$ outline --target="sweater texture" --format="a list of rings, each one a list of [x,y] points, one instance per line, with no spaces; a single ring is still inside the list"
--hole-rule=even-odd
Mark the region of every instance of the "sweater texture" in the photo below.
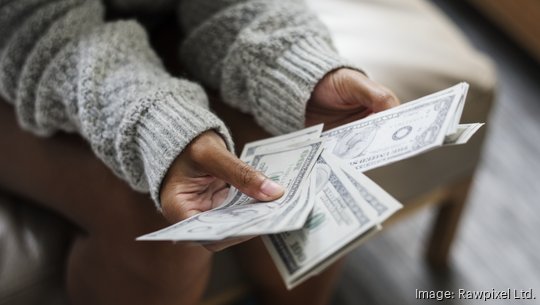
[[[20,127],[41,136],[48,136],[58,131],[77,132],[87,140],[95,154],[117,175],[128,182],[135,190],[149,192],[159,208],[159,193],[161,182],[173,161],[194,138],[208,130],[216,130],[225,140],[229,149],[233,150],[233,144],[226,126],[208,108],[208,99],[201,85],[195,82],[169,75],[150,46],[146,32],[140,24],[132,20],[105,22],[105,6],[97,0],[0,0],[0,95],[14,106]],[[185,37],[178,51],[182,63],[200,84],[219,91],[224,101],[242,111],[253,115],[260,125],[273,134],[291,132],[304,126],[305,106],[316,84],[331,70],[349,65],[336,54],[326,29],[301,0],[197,0],[169,1],[115,0],[115,6],[122,8],[142,8],[159,13],[160,9],[174,8]]]

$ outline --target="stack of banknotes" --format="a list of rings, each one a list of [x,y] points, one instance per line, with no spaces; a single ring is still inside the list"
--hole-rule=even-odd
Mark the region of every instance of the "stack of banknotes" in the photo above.
[[[323,125],[318,125],[292,133],[250,143],[245,146],[240,158],[286,188],[286,192],[280,199],[269,202],[258,202],[232,187],[223,205],[212,210],[201,213],[164,229],[139,237],[138,240],[167,240],[202,243],[214,242],[232,238],[261,235],[268,250],[289,289],[318,273],[379,231],[383,222],[403,206],[362,172],[417,155],[440,146],[466,143],[483,124],[459,124],[465,101],[468,87],[465,82],[450,88],[345,125],[323,132]]]

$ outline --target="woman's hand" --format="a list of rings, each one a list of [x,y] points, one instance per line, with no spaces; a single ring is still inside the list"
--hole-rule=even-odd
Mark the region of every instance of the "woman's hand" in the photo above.
[[[283,187],[277,184],[239,159],[227,149],[225,143],[221,137],[213,131],[207,131],[193,140],[175,160],[167,173],[161,188],[160,199],[165,218],[172,223],[177,222],[220,205],[225,199],[228,193],[228,185],[230,184],[249,196],[261,201],[268,201],[277,199],[283,195],[284,191]],[[364,117],[373,112],[378,112],[395,106],[400,103],[391,91],[369,79],[361,73],[350,69],[340,69],[330,73],[323,78],[316,87],[307,105],[306,114],[306,126],[324,122],[326,130]],[[236,239],[205,246],[210,250],[217,251],[250,238]]]
[[[175,223],[201,212],[209,210],[221,204],[227,196],[229,184],[246,194],[261,201],[268,201],[277,199],[283,195],[284,191],[283,187],[263,175],[239,159],[227,149],[225,143],[221,137],[213,131],[207,131],[193,140],[176,159],[168,171],[161,188],[160,197],[164,216],[170,223]],[[209,250],[216,251],[240,242],[247,239],[240,239],[206,246]]]
[[[372,113],[381,111],[399,105],[399,101],[392,91],[366,77],[363,73],[350,69],[342,68],[329,73],[316,86],[306,107],[306,127],[320,123],[325,123],[325,129],[330,129],[362,118]]]

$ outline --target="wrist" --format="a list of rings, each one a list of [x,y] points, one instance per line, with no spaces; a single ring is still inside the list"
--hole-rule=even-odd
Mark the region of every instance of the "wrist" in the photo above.
[[[216,130],[227,145],[229,149],[233,150],[233,143],[228,131],[223,122],[206,108],[206,97],[202,90],[194,87],[194,91],[186,95],[173,92],[157,92],[153,99],[148,99],[148,105],[144,108],[139,110],[132,119],[137,121],[132,130],[125,131],[135,133],[134,142],[129,144],[137,148],[133,151],[138,155],[124,156],[122,157],[141,163],[143,171],[137,179],[131,179],[138,183],[137,187],[148,190],[158,209],[161,209],[160,199],[159,195],[162,183],[173,163],[189,144],[200,135],[209,130]],[[194,101],[194,97],[199,98]]]

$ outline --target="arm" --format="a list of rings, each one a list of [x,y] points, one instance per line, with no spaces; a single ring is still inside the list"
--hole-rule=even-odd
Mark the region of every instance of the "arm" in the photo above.
[[[226,102],[244,111],[253,114],[260,125],[273,134],[289,132],[304,127],[306,105],[317,83],[329,72],[348,65],[335,51],[331,43],[327,30],[302,1],[256,0],[217,1],[213,0],[183,0],[180,6],[180,19],[187,36],[183,43],[180,56],[187,68],[207,85],[220,90],[223,98]]]
[[[191,140],[207,130],[213,129],[218,131],[231,149],[232,145],[227,131],[220,120],[208,111],[205,93],[200,86],[190,82],[173,78],[165,72],[159,60],[149,46],[145,31],[134,21],[125,21],[105,23],[103,19],[103,7],[99,1],[74,0],[47,1],[43,0],[0,0],[0,93],[3,98],[13,103],[21,126],[39,135],[49,135],[58,130],[79,132],[90,144],[94,152],[118,175],[129,182],[134,189],[151,192],[153,198],[158,201],[160,185],[170,165]]]

